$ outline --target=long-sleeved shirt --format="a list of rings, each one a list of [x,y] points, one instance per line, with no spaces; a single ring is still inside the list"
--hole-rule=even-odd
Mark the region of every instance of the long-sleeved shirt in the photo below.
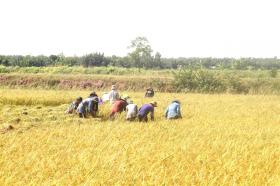
[[[93,102],[94,102],[98,103],[99,99],[99,98],[95,96],[93,97],[89,97],[85,99],[81,102],[77,108],[78,113],[84,113],[86,112],[86,108],[88,108],[88,111],[92,112],[91,111]]]
[[[109,93],[109,99],[111,104],[112,104],[117,100],[120,98],[119,93],[115,90],[111,90]]]
[[[135,104],[130,104],[126,106],[126,108],[127,114],[126,119],[135,118],[137,116],[138,108],[137,110],[137,105]]]
[[[115,113],[124,111],[127,105],[127,102],[125,100],[119,99],[121,100],[116,100],[113,105],[112,108],[112,113]]]
[[[68,108],[65,112],[65,113],[70,114],[74,113],[77,108],[79,104],[75,101],[73,102],[72,102]]]
[[[180,104],[176,102],[174,102],[170,104],[167,108],[165,113],[165,117],[169,119],[172,118],[181,117]]]
[[[153,120],[154,116],[154,107],[150,104],[146,104],[142,105],[142,106],[139,110],[138,115],[142,116],[140,117],[145,117],[150,113],[151,113],[151,117]]]

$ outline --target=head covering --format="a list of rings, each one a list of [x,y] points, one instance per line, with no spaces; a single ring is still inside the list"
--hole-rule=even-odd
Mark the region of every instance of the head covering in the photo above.
[[[116,90],[116,85],[112,85],[111,90]]]
[[[92,92],[90,95],[90,97],[94,97],[97,96],[96,92]]]
[[[172,102],[172,103],[176,102],[176,103],[180,104],[180,101],[176,99],[175,98]]]
[[[151,104],[155,107],[157,107],[157,102],[156,101],[153,101],[149,103]]]
[[[76,100],[77,101],[81,102],[82,101],[82,97],[77,97]]]

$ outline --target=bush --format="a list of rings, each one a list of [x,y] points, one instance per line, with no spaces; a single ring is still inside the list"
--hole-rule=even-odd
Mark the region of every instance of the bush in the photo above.
[[[240,78],[233,76],[229,76],[226,78],[227,84],[227,89],[229,93],[239,94],[244,93],[242,94],[246,94],[250,91],[249,90],[248,84],[247,86],[245,82],[243,82]]]
[[[224,80],[220,77],[211,72],[204,70],[183,70],[176,74],[175,73],[174,82],[174,87],[177,91],[190,92],[211,93],[218,93],[225,92],[226,88]]]
[[[277,69],[273,69],[269,71],[269,76],[273,78],[276,78],[278,73]]]
[[[175,90],[178,92],[188,92],[211,93],[221,93],[225,92],[232,93],[245,94],[249,93],[250,89],[250,88],[255,89],[255,87],[251,87],[247,81],[243,80],[236,76],[232,74],[220,74],[219,72],[203,70],[183,70],[176,74],[177,73],[175,73],[173,85]]]
[[[1,65],[0,68],[0,73],[9,73],[10,72],[8,68],[4,66]]]

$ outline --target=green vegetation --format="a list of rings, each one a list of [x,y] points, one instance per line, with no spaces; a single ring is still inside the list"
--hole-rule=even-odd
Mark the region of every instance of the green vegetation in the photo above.
[[[110,88],[112,84],[117,84],[120,90],[143,91],[151,85],[156,91],[171,92],[186,92],[209,93],[258,94],[280,94],[280,82],[277,71],[272,73],[270,70],[252,71],[254,70],[217,70],[195,69],[191,70],[187,69],[183,70],[141,70],[140,72],[135,68],[128,69],[117,67],[99,67],[89,68],[60,66],[62,67],[8,67],[0,66],[0,87],[23,88],[61,89],[94,90],[102,90],[106,91]]]
[[[86,68],[79,66],[68,67],[68,66],[46,67],[25,67],[11,66],[5,67],[7,66],[0,65],[0,74],[7,73],[20,73],[37,74],[41,73],[54,74],[87,74],[96,75],[100,74],[107,75],[118,75],[141,76],[145,75],[146,76],[155,76],[159,77],[172,76],[172,74],[177,71],[175,70],[154,70],[150,69],[150,70],[146,69],[141,71],[141,72],[136,68],[130,68],[118,67],[110,66],[106,67],[102,67]]]
[[[280,83],[279,79],[266,77],[260,78],[261,77],[255,78],[241,78],[238,74],[230,73],[224,73],[223,71],[219,71],[195,70],[183,70],[176,74],[175,75],[174,82],[174,86],[178,92],[188,92],[211,93],[224,93],[226,92],[231,93],[248,94],[246,93],[255,94],[280,94]]]
[[[113,55],[114,56],[106,56],[102,53],[97,52],[88,54],[83,56],[64,56],[63,54],[46,56],[43,55],[37,56],[8,55],[10,56],[0,55],[0,65],[7,66],[30,67],[65,66],[73,66],[94,67],[105,67],[109,66],[131,68],[136,68],[140,71],[141,68],[146,69],[176,69],[180,68],[197,69],[217,69],[222,70],[226,69],[237,70],[267,70],[280,69],[280,61],[277,57],[271,58],[242,58],[238,59],[232,58],[162,58],[161,54],[158,52],[153,53],[151,45],[146,37],[137,37],[136,39],[132,40],[129,46],[130,51],[127,56],[121,57]]]
[[[0,65],[7,66],[31,67],[36,66],[36,67],[57,66],[75,66],[92,67],[109,66],[131,68],[160,69],[176,69],[184,67],[189,68],[194,68],[217,69],[221,70],[225,69],[238,70],[263,70],[280,69],[280,60],[276,58],[243,58],[239,59],[231,58],[162,58],[158,52],[153,56],[150,54],[144,55],[137,51],[137,53],[132,52],[127,56],[123,57],[113,56],[104,56],[104,54],[98,53],[94,53],[79,57],[75,56],[54,55],[48,56],[23,56],[19,55],[9,56],[0,55]]]
[[[23,88],[30,88],[53,89],[60,89],[91,90],[95,90],[97,89],[107,91],[109,90],[112,84],[116,84],[120,90],[129,90],[133,91],[138,90],[143,91],[149,86],[157,88],[157,91],[169,92],[172,91],[172,76],[164,78],[147,76],[139,77],[141,76],[127,76],[105,75],[76,74],[45,74],[47,73],[39,74],[12,73],[10,74],[0,74],[0,87]]]
[[[82,56],[67,57],[62,54],[58,55],[42,56],[0,56],[0,86],[16,88],[18,87],[27,88],[62,89],[93,89],[108,90],[112,84],[117,84],[120,90],[125,90],[142,91],[150,85],[157,91],[172,92],[224,93],[255,94],[280,94],[280,82],[278,76],[278,69],[280,69],[280,61],[277,57],[264,59],[258,58],[243,58],[239,59],[229,58],[162,58],[159,52],[154,53],[151,46],[147,38],[143,37],[138,37],[131,41],[129,47],[130,50],[127,56],[122,57],[114,56],[106,56],[102,53],[93,53]]]

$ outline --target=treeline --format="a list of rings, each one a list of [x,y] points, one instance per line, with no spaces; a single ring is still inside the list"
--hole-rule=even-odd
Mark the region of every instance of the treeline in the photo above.
[[[180,68],[199,69],[223,69],[246,70],[259,70],[257,69],[265,70],[280,69],[280,61],[277,57],[271,58],[242,58],[238,59],[232,58],[162,58],[158,52],[154,56],[150,56],[137,61],[137,57],[129,55],[124,57],[112,56],[106,56],[102,53],[94,53],[86,55],[80,57],[76,56],[72,57],[68,57],[63,55],[54,55],[46,56],[42,55],[38,56],[34,56],[26,55],[28,56],[16,55],[0,55],[0,65],[7,66],[32,67],[61,66],[76,66],[91,67],[110,66],[130,68],[158,69],[176,69]]]

